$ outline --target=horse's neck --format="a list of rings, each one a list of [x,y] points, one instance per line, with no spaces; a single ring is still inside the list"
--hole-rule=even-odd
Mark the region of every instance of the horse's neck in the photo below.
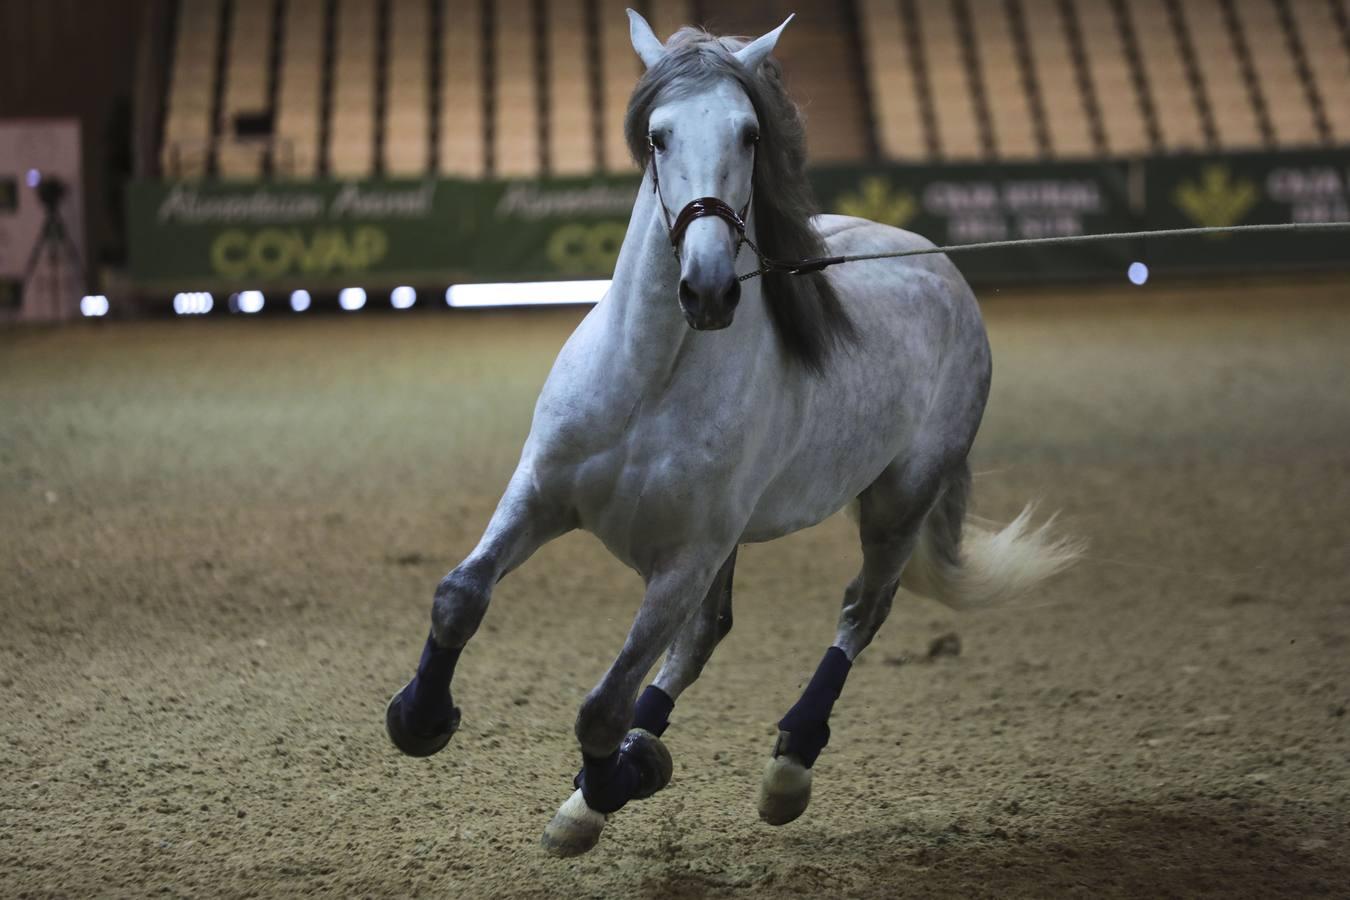
[[[621,355],[624,377],[647,389],[669,384],[677,367],[692,364],[695,356],[708,356],[697,363],[704,370],[738,365],[754,359],[760,343],[771,338],[767,317],[760,302],[757,280],[744,282],[744,292],[733,325],[723,331],[707,333],[694,332],[684,319],[678,300],[679,262],[672,251],[667,225],[649,174],[644,177],[617,263],[606,304],[606,349]],[[746,247],[737,261],[738,273],[754,269],[754,256]],[[753,220],[748,226],[754,241]]]

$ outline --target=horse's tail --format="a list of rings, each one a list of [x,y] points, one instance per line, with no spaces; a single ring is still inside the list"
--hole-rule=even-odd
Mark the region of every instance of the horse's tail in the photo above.
[[[912,592],[927,596],[955,609],[969,609],[1004,602],[1026,594],[1043,581],[1071,566],[1081,555],[1085,546],[1080,540],[1056,536],[1052,531],[1054,516],[1038,527],[1031,527],[1032,505],[1028,505],[1012,522],[996,532],[976,526],[965,513],[972,482],[968,464],[964,463],[946,479],[937,501],[925,519],[916,548],[902,574],[901,584]]]

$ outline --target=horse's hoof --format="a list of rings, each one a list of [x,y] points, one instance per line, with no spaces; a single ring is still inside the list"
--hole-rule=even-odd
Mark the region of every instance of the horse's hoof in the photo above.
[[[577,857],[591,850],[596,844],[606,823],[605,815],[591,809],[587,804],[579,788],[563,804],[545,829],[541,839],[542,848],[552,856],[563,858]]]
[[[399,691],[390,700],[386,710],[386,730],[394,746],[405,754],[414,757],[429,757],[444,748],[460,725],[461,715],[458,707],[452,707],[451,714],[444,731],[429,735],[417,734],[406,728],[401,715],[403,691]]]
[[[639,783],[632,799],[646,799],[668,785],[673,775],[673,761],[670,753],[658,737],[644,729],[636,728],[629,731],[620,745],[620,754],[635,763],[639,772]]]
[[[771,759],[763,775],[758,805],[760,818],[768,824],[776,826],[784,825],[798,818],[806,809],[810,801],[812,781],[812,770],[805,767],[795,755],[783,754]]]

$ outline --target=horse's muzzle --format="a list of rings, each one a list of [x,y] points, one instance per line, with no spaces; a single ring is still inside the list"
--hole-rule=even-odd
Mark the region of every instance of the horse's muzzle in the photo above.
[[[679,301],[687,323],[696,330],[709,331],[724,329],[732,323],[735,311],[740,299],[741,287],[739,280],[733,275],[728,279],[720,279],[715,282],[701,283],[702,279],[682,278],[679,287]]]

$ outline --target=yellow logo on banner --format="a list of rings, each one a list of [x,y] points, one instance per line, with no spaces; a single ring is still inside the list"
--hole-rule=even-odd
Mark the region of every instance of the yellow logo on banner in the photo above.
[[[389,241],[383,230],[372,226],[359,226],[348,231],[341,228],[319,228],[309,234],[297,228],[265,228],[254,231],[235,229],[224,231],[213,241],[210,252],[212,268],[216,274],[232,279],[256,278],[260,279],[275,278],[293,274],[322,275],[341,271],[356,272],[368,270],[384,258]]]
[[[593,224],[574,223],[562,226],[549,237],[545,252],[548,262],[562,272],[569,274],[587,274],[600,275],[612,272],[626,233],[626,225],[615,222]]]
[[[1234,179],[1228,167],[1222,163],[1205,166],[1196,180],[1182,182],[1173,193],[1174,203],[1197,224],[1208,227],[1225,227],[1239,223],[1259,200],[1258,185],[1247,179]]]
[[[899,228],[909,223],[919,211],[918,202],[912,194],[904,191],[895,192],[887,179],[880,177],[868,177],[861,182],[858,192],[841,196],[836,202],[837,211],[841,214],[863,218]]]

